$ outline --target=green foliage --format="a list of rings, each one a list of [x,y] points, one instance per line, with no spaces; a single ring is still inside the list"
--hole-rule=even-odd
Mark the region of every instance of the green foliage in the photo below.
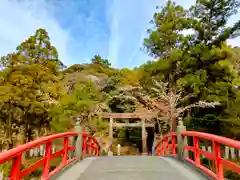
[[[1,120],[6,126],[6,132],[5,132],[9,146],[13,146],[13,124],[20,128],[15,128],[15,133],[22,134],[23,142],[31,140],[34,129],[36,130],[38,135],[42,134],[42,127],[46,130],[49,129],[49,124],[51,120],[48,115],[50,106],[58,101],[63,94],[65,93],[62,86],[58,82],[58,65],[59,61],[56,49],[50,44],[48,35],[45,30],[39,29],[34,36],[32,36],[17,47],[17,52],[13,53],[1,58],[1,63],[4,68],[1,73],[1,80],[0,87],[1,91],[0,96]]]
[[[239,8],[239,2],[234,0],[198,0],[195,4],[188,9],[181,7],[170,1],[155,14],[152,22],[155,26],[149,32],[149,38],[145,39],[144,44],[150,55],[159,58],[157,61],[149,62],[142,67],[144,70],[140,82],[147,90],[151,82],[152,76],[165,82],[168,82],[170,87],[180,86],[184,89],[183,94],[189,96],[188,101],[189,104],[200,100],[215,101],[221,102],[223,109],[233,105],[235,100],[238,95],[235,87],[238,83],[238,71],[236,53],[231,47],[226,45],[226,40],[237,36],[239,32],[239,21],[235,23],[232,27],[226,27],[227,19],[237,12]],[[190,112],[193,117],[191,123],[193,129],[194,127],[195,118],[199,118],[203,119],[196,108]],[[218,122],[222,112],[215,108],[216,113],[213,117],[212,122]],[[191,30],[192,33],[180,33],[184,30]],[[205,127],[203,122],[198,128]],[[206,111],[200,112],[207,115]],[[195,122],[201,122],[200,119]]]
[[[89,116],[92,110],[97,104],[101,102],[102,98],[102,96],[99,91],[93,83],[89,82],[86,84],[82,84],[78,85],[72,93],[63,97],[60,101],[60,105],[53,107],[51,114],[52,119],[53,117],[52,127],[54,130],[62,132],[65,131],[71,127],[70,122],[72,118],[77,116],[81,118],[82,122],[84,123],[88,122],[89,118]]]
[[[0,172],[3,172],[4,177],[8,177],[10,174],[10,170],[11,166],[12,166],[10,162],[6,162],[8,163],[1,164],[0,167]]]
[[[59,60],[58,53],[55,47],[51,45],[50,40],[50,39],[46,30],[44,29],[38,29],[35,34],[36,35],[31,36],[25,41],[19,45],[16,49],[17,50],[17,54],[20,55],[24,56],[26,59],[25,63],[30,64],[42,64],[45,66],[49,66],[49,68],[55,68],[53,69],[55,73],[59,70],[58,69],[62,69],[65,67],[61,61]],[[55,63],[59,66],[57,68],[54,65],[50,67],[50,63],[49,62]]]
[[[91,128],[95,136],[106,136],[108,132],[109,123],[107,119],[95,118],[91,118],[91,119],[88,124]]]
[[[118,82],[124,85],[129,85],[138,86],[139,84],[139,80],[141,75],[141,71],[138,69],[132,70],[125,68],[124,68],[120,70],[119,74],[120,78],[119,77],[120,82]]]
[[[236,100],[227,108],[225,110],[223,115],[222,113],[222,121],[223,125],[222,127],[222,131],[225,136],[230,137],[236,139],[240,139],[240,110],[239,112],[240,104],[240,97],[238,93],[238,96]]]
[[[186,11],[180,6],[171,1],[168,1],[165,6],[161,8],[160,12],[154,14],[153,20],[151,21],[154,26],[152,29],[148,30],[150,33],[149,38],[148,38],[144,40],[144,44],[150,54],[156,57],[164,57],[169,56],[172,51],[182,39],[183,37],[178,32],[185,29],[188,29],[190,21],[186,18]]]
[[[92,64],[96,64],[100,65],[105,68],[109,68],[111,65],[111,63],[106,59],[102,59],[101,56],[97,55],[96,55],[92,58],[91,62],[92,60]]]
[[[84,70],[85,69],[84,65],[76,64],[73,65],[69,67],[63,71],[64,74],[69,73],[80,72]]]
[[[239,35],[238,32],[240,28],[240,20],[239,20],[231,27],[227,27],[227,22],[230,17],[238,12],[240,5],[239,1],[235,0],[197,0],[195,5],[193,5],[190,9],[191,14],[192,14],[195,20],[194,25],[193,27],[198,34],[196,41],[199,42],[197,43],[203,42],[208,45],[212,46],[216,46],[218,47],[229,38],[235,37]]]
[[[240,139],[239,128],[239,100],[240,96],[239,91],[240,78],[239,65],[240,49],[228,46],[226,40],[239,36],[240,20],[231,26],[227,26],[227,20],[239,10],[239,2],[235,0],[197,0],[195,4],[188,9],[184,8],[169,0],[163,7],[157,9],[151,22],[153,26],[149,31],[149,37],[144,40],[144,46],[149,54],[154,57],[157,61],[149,61],[138,68],[132,70],[127,68],[119,69],[112,68],[110,62],[99,55],[94,56],[89,64],[74,64],[66,69],[58,55],[57,49],[51,45],[50,39],[46,30],[40,29],[17,47],[16,51],[1,58],[0,64],[1,68],[0,75],[0,124],[4,126],[6,138],[0,144],[8,144],[8,148],[49,133],[69,131],[72,127],[71,123],[74,118],[80,117],[84,126],[89,127],[96,135],[107,134],[108,128],[108,120],[97,118],[97,113],[102,111],[115,112],[133,112],[137,109],[154,110],[153,105],[146,100],[146,93],[150,96],[153,85],[153,78],[160,82],[167,83],[166,94],[171,95],[180,87],[181,91],[179,97],[186,97],[183,102],[174,104],[175,109],[180,109],[200,101],[218,101],[222,105],[214,108],[204,108],[195,107],[189,112],[182,114],[188,128],[222,135],[237,139]],[[116,137],[121,136],[126,141],[138,143],[131,139],[128,133],[140,136],[136,130],[120,130],[115,132]],[[164,132],[169,130],[168,124],[163,124]],[[14,142],[20,134],[21,142]],[[151,120],[156,122],[160,116]],[[167,106],[164,101],[163,107]]]

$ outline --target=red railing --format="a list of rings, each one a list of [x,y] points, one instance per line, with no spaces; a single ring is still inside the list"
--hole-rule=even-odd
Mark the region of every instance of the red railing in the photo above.
[[[156,154],[158,156],[162,156],[167,155],[172,156],[176,156],[177,148],[176,141],[177,143],[177,133],[173,132],[165,136],[161,138],[161,139],[158,143],[156,147],[155,155]]]
[[[76,151],[76,138],[79,134],[75,132],[67,132],[44,137],[39,139],[17,147],[6,152],[0,153],[0,164],[6,163],[7,161],[12,160],[12,164],[9,180],[19,180],[27,176],[36,170],[42,167],[42,175],[41,179],[46,180],[54,175],[64,167],[75,160],[77,160],[76,153],[73,152]],[[21,171],[22,163],[22,157],[25,152],[29,150],[40,146],[41,145],[45,145],[45,154],[42,159],[39,160],[33,164],[22,170]],[[99,147],[98,142],[95,137],[90,136],[83,132],[82,137],[83,141],[82,146],[82,156],[85,157],[87,153],[94,156],[99,156]],[[52,154],[52,149],[53,141],[62,138],[63,138],[63,148],[56,152]],[[50,171],[50,161],[57,157],[62,157],[60,165],[54,169],[55,170]],[[73,141],[71,145],[70,143],[69,137],[73,137]]]
[[[221,147],[226,146],[234,148],[240,151],[240,142],[235,140],[211,134],[199,132],[190,131],[186,131],[181,133],[182,140],[187,137],[193,137],[193,146],[183,145],[183,151],[188,151],[192,152],[194,157],[192,158],[188,155],[187,157],[183,156],[183,159],[189,162],[195,166],[200,169],[208,175],[217,180],[224,180],[224,168],[229,169],[236,173],[240,174],[240,167],[237,163],[224,159],[221,152]],[[162,138],[157,144],[155,154],[159,156],[164,156],[168,155],[175,156],[178,154],[176,152],[178,148],[177,143],[177,133],[171,133]],[[201,149],[200,146],[200,141],[207,140],[212,143],[213,152],[209,152]],[[201,164],[201,155],[208,159],[213,161],[214,172]]]

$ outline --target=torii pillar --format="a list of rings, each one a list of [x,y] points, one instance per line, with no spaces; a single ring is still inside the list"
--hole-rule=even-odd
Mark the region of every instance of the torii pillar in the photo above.
[[[142,129],[142,153],[143,155],[147,155],[147,136],[145,123],[145,119],[141,119]]]
[[[109,124],[109,133],[108,144],[109,142],[108,147],[108,156],[112,156],[113,154],[112,150],[113,136],[113,119],[111,116]]]

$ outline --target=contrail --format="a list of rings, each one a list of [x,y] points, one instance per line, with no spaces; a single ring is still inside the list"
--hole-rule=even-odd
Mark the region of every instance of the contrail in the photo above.
[[[145,37],[145,30],[142,34],[139,42],[135,49],[128,60],[128,63],[131,63],[133,59],[136,55],[138,51],[139,51],[141,46],[142,46],[144,37]]]
[[[111,23],[110,32],[109,47],[108,54],[108,58],[112,64],[112,66],[116,66],[118,56],[119,48],[119,24],[117,14],[115,11],[117,9],[113,8],[112,9],[110,15],[110,25]],[[113,5],[113,7],[115,7],[114,4]],[[112,2],[114,3],[116,1]]]
[[[118,54],[119,48],[119,41],[118,26],[118,22],[116,18],[114,16],[113,21],[111,25],[111,34],[109,42],[109,53],[108,58],[111,62],[113,66],[115,66],[117,61]]]

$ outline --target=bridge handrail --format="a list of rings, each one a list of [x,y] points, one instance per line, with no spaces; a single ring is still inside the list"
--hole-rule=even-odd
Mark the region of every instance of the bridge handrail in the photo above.
[[[2,153],[0,153],[0,164],[5,162],[13,158],[19,154],[20,152],[21,154],[28,150],[38,147],[40,145],[45,144],[52,141],[53,140],[66,137],[72,136],[76,136],[79,134],[75,132],[66,132],[64,133],[56,134],[44,137],[41,137],[41,138],[27,143],[19,146],[15,148],[14,148]]]
[[[186,131],[182,132],[182,135],[185,136],[189,136],[196,137],[207,140],[216,142],[220,144],[232,147],[238,149],[240,149],[240,141],[235,140],[228,138],[212,134],[202,132],[190,131]]]
[[[178,134],[180,135],[179,137],[177,132],[170,133],[165,136],[163,136],[156,146],[156,155],[160,155],[164,156],[167,155],[176,156],[180,157],[189,162],[200,169],[207,174],[215,179],[224,180],[224,173],[223,168],[225,167],[230,169],[235,172],[240,174],[240,165],[225,159],[221,155],[221,145],[232,147],[240,150],[240,141],[233,140],[229,138],[219,136],[207,133],[192,131],[184,131]],[[201,149],[199,146],[199,139],[212,141],[213,152],[209,152]],[[215,172],[214,172],[202,165],[200,159],[201,155],[202,155],[210,160],[214,160]],[[184,137],[193,137],[193,146],[190,146],[184,143]],[[189,156],[185,157],[184,155],[184,151],[193,151],[194,155],[193,161]],[[183,145],[177,145],[180,137]],[[178,152],[176,154],[176,148]]]
[[[182,132],[182,136],[189,136],[193,137],[193,146],[183,146],[184,150],[188,150],[193,152],[194,154],[194,160],[193,160],[188,157],[184,158],[186,160],[192,164],[199,168],[207,174],[216,179],[223,180],[224,180],[224,167],[228,168],[237,173],[240,174],[240,167],[238,164],[222,158],[221,153],[221,149],[220,145],[223,145],[232,147],[237,149],[240,150],[240,142],[232,139],[215,135],[207,133],[191,131],[184,131],[186,132]],[[214,172],[202,165],[201,164],[200,159],[200,155],[202,155],[209,159],[214,161],[215,168],[216,172]],[[213,150],[213,152],[211,153],[207,151],[200,149],[199,144],[199,139],[201,139],[208,140],[212,142]]]
[[[9,179],[12,180],[19,180],[28,175],[37,169],[43,166],[42,177],[41,179],[45,179],[46,180],[57,173],[62,168],[66,166],[73,161],[77,159],[76,154],[69,158],[68,155],[69,151],[76,150],[76,137],[72,143],[72,145],[69,145],[69,137],[74,137],[82,135],[83,141],[82,146],[83,154],[81,155],[85,156],[87,151],[98,157],[99,153],[99,145],[97,139],[85,133],[80,134],[76,132],[66,132],[43,137],[41,138],[9,150],[5,152],[0,153],[0,165],[8,161],[13,159],[12,166]],[[22,154],[28,150],[38,147],[44,144],[46,144],[44,157],[39,160],[33,164],[22,170],[21,171],[22,159]],[[56,152],[52,154],[52,141],[60,138],[64,138],[63,148]],[[50,160],[62,155],[62,160],[60,165],[50,172]]]

